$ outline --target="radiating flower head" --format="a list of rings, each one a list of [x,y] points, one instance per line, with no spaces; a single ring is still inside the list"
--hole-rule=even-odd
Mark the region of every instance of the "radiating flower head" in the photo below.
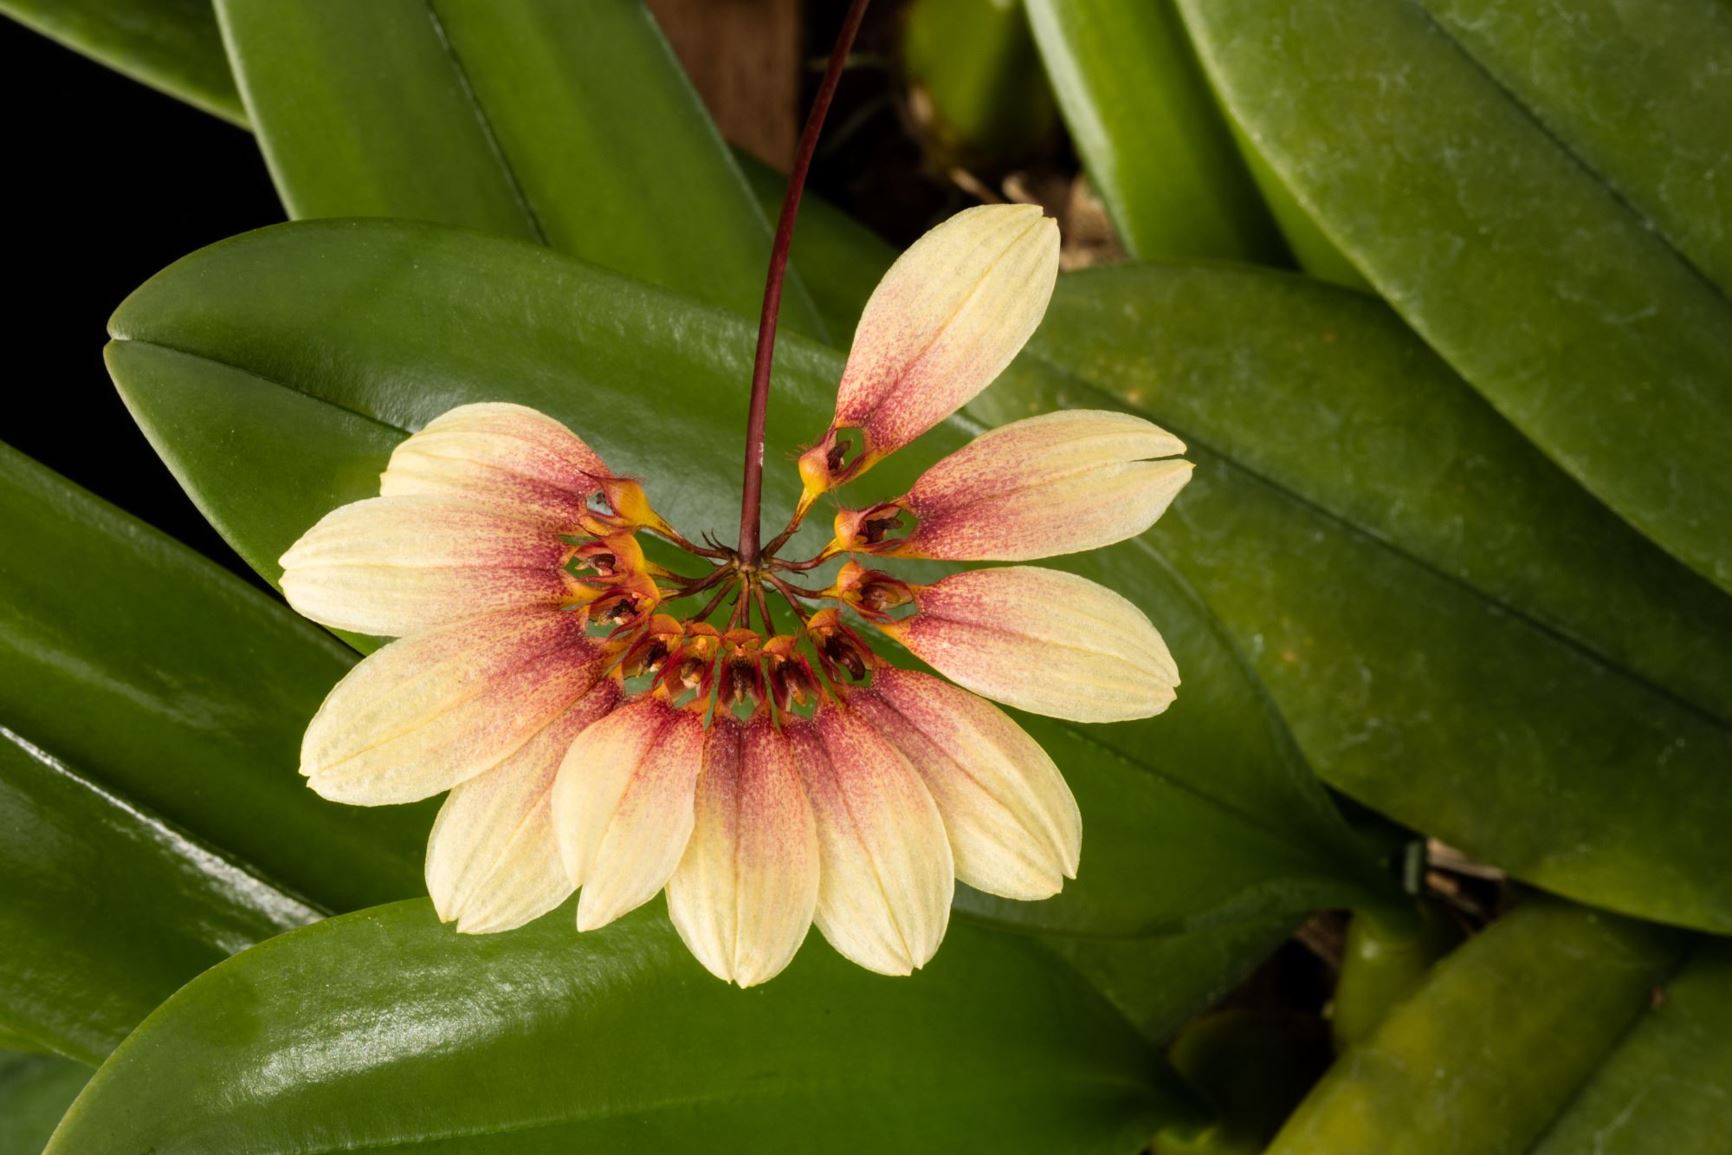
[[[921,585],[883,568],[903,558],[1017,562],[1098,548],[1143,532],[1165,509],[1191,473],[1176,438],[1127,414],[1070,411],[1020,421],[986,434],[933,466],[904,495],[834,514],[834,540],[812,559],[778,559],[785,532],[752,564],[730,549],[693,545],[653,509],[641,484],[613,473],[581,439],[553,419],[514,404],[472,404],[448,412],[399,445],[382,477],[381,496],[333,510],[283,556],[283,591],[297,610],[332,627],[394,637],[335,686],[304,737],[301,771],[325,798],[370,806],[449,793],[429,841],[426,878],[438,915],[465,933],[509,930],[577,895],[577,928],[601,927],[665,890],[674,927],[709,971],[747,987],[785,968],[813,923],[838,951],[873,971],[904,975],[926,963],[943,939],[956,880],[1009,899],[1055,895],[1079,867],[1082,819],[1057,765],[992,699],[1021,710],[1090,723],[1152,716],[1173,701],[1178,670],[1155,628],[1126,598],[1071,573],[1019,565],[967,570]],[[965,211],[921,238],[891,269],[863,312],[829,429],[798,461],[804,490],[789,531],[818,500],[942,421],[992,382],[1039,324],[1057,275],[1057,229],[1036,208],[996,206]],[[666,569],[645,557],[645,533],[687,552],[691,565]],[[884,654],[904,651],[945,677],[898,668]],[[845,559],[821,589],[810,576],[837,556]]]

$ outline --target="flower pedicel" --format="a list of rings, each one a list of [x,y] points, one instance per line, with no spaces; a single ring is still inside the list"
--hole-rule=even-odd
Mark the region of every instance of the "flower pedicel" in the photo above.
[[[582,440],[548,416],[513,404],[469,404],[440,416],[396,448],[377,497],[330,512],[283,556],[283,590],[297,610],[331,627],[399,638],[360,663],[333,690],[305,734],[301,771],[323,797],[360,805],[402,803],[450,790],[431,835],[425,875],[439,916],[466,933],[505,931],[552,909],[578,889],[577,928],[600,928],[665,890],[672,921],[695,956],[716,975],[744,986],[768,980],[789,963],[813,922],[840,953],[877,972],[906,975],[934,955],[946,928],[955,880],[1010,899],[1050,897],[1079,868],[1081,817],[1059,770],[1037,743],[987,698],[1035,713],[1091,723],[1153,716],[1172,702],[1179,674],[1157,631],[1127,599],[1080,576],[1024,565],[966,570],[921,586],[887,570],[899,558],[1019,562],[1106,546],[1146,530],[1190,477],[1180,442],[1148,422],[1121,413],[1070,411],[1022,420],[988,433],[933,466],[901,498],[835,514],[833,541],[815,557],[790,562],[776,555],[817,499],[929,430],[985,388],[1014,357],[1042,318],[1057,275],[1058,230],[1033,206],[970,208],[926,234],[893,265],[865,308],[841,382],[833,424],[798,463],[805,488],[790,528],[757,553],[693,544],[654,511],[639,483],[614,474]],[[701,573],[675,572],[645,558],[644,533],[684,549]],[[945,677],[894,667],[867,641],[873,633],[892,639]],[[823,561],[846,558],[826,588],[804,584]]]

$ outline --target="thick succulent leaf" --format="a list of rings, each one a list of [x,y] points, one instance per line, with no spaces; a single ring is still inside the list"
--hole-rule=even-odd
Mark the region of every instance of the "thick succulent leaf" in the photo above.
[[[92,1075],[89,1067],[65,1059],[44,1055],[0,1052],[0,1155],[39,1155],[66,1109]]]
[[[1113,0],[1026,0],[1031,27],[1074,143],[1128,251],[1137,258],[1222,257],[1278,263],[1287,255],[1282,240],[1217,106],[1171,0],[1127,4]]]
[[[693,964],[658,906],[574,940],[567,917],[551,917],[510,935],[455,938],[423,901],[363,911],[280,937],[210,971],[165,1004],[107,1063],[72,1109],[48,1151],[89,1155],[146,1149],[230,1153],[298,1150],[667,1151],[1136,1151],[1157,1127],[1189,1111],[1151,1051],[1105,1002],[1036,945],[955,926],[938,958],[913,978],[890,980],[869,974],[813,943],[773,982],[744,994],[717,981]]]
[[[454,405],[488,398],[529,404],[567,421],[615,467],[644,477],[651,499],[687,533],[728,532],[737,520],[738,423],[754,338],[748,324],[533,248],[431,227],[376,222],[308,223],[263,231],[205,250],[151,281],[116,314],[110,361],[123,394],[152,441],[218,528],[269,578],[283,549],[331,506],[370,494],[392,443]],[[1110,728],[1029,723],[1072,781],[1088,826],[1082,877],[1054,901],[1032,904],[967,897],[977,914],[1052,929],[1143,934],[1200,923],[1364,901],[1381,883],[1278,728],[1260,691],[1190,591],[1163,566],[1148,540],[1137,540],[1071,564],[1138,601],[1160,625],[1186,676],[1179,704],[1158,720]],[[790,338],[778,359],[778,397],[771,410],[769,442],[768,517],[789,510],[799,489],[792,457],[826,425],[841,359],[832,352]],[[871,474],[887,496],[962,437],[954,424]],[[814,525],[802,541],[815,550],[825,535]]]
[[[0,870],[7,882],[0,894],[0,935],[9,945],[0,956],[0,1018],[12,1029],[79,1061],[99,1063],[148,1012],[192,976],[248,945],[318,918],[318,912],[85,777],[16,734],[0,728]]]
[[[245,125],[246,117],[231,74],[210,0],[0,0],[1,13],[121,72],[234,123]]]
[[[100,1059],[156,1004],[194,974],[238,949],[319,914],[419,892],[419,858],[431,811],[360,811],[317,799],[295,772],[300,727],[353,656],[242,581],[0,445],[0,513],[8,544],[0,565],[0,899],[0,1023],[12,1036],[92,1063]]]
[[[641,0],[519,0],[503,5],[487,0],[304,0],[216,0],[225,38],[247,109],[285,206],[293,217],[385,216],[436,221],[535,242],[750,315],[757,311],[768,250],[768,230],[729,153]],[[820,332],[822,325],[796,277],[785,290],[782,319],[796,332]]]
[[[1358,0],[1326,4],[1271,4],[1261,0],[1181,0],[1206,66],[1253,142],[1336,242],[1404,317],[1512,422],[1597,496],[1678,558],[1732,590],[1732,472],[1723,467],[1732,432],[1732,202],[1713,173],[1732,149],[1732,7],[1709,0],[1572,0],[1546,9],[1495,0]]]
[[[1322,777],[1364,802],[1547,888],[1626,912],[1708,929],[1732,929],[1732,848],[1722,834],[1732,815],[1724,786],[1732,755],[1732,602],[1600,508],[1512,432],[1382,307],[1358,295],[1290,277],[1236,270],[1123,268],[1075,275],[1061,289],[1028,357],[976,407],[989,420],[1112,401],[1138,409],[1185,440],[1199,469],[1156,535],[1164,551],[1252,658],[1306,754]]]
[[[1732,1112],[1712,1073],[1732,1059],[1732,1043],[1722,1030],[1732,998],[1720,952],[1713,948],[1669,979],[1686,946],[1678,934],[1581,908],[1538,902],[1523,907],[1438,965],[1424,986],[1393,1012],[1369,1039],[1347,1051],[1295,1112],[1269,1149],[1269,1155],[1501,1155],[1530,1151],[1647,1153],[1708,1151],[1725,1136]],[[1678,1144],[1641,1124],[1675,1106],[1688,1109],[1699,1124]],[[1567,1141],[1584,1126],[1591,1137],[1584,1144]],[[1540,1142],[1553,1129],[1562,1147]]]
[[[1533,1150],[1534,1155],[1714,1155],[1732,1132],[1732,1106],[1725,1091],[1732,1080],[1732,949],[1725,941],[1713,940],[1696,944],[1683,968],[1663,986],[1643,1017],[1590,1077]]]
[[[0,446],[0,518],[7,527],[8,547],[0,558],[0,725],[66,763],[110,793],[213,846],[232,852],[284,890],[328,909],[347,909],[411,895],[420,890],[420,845],[432,811],[424,809],[363,810],[322,802],[295,772],[302,729],[331,685],[350,667],[354,655],[291,613],[216,566],[9,449]]]

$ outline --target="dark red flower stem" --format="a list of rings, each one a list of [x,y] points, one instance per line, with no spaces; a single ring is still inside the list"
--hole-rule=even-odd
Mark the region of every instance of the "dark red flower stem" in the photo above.
[[[741,565],[754,568],[760,560],[760,516],[765,429],[772,360],[783,284],[798,207],[823,121],[834,96],[843,67],[870,0],[852,0],[801,136],[774,237],[762,308],[753,371],[746,439],[738,554]]]

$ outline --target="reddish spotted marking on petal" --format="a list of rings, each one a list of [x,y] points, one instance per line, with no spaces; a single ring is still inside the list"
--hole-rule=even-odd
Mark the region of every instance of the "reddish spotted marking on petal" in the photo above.
[[[552,816],[551,795],[561,761],[576,735],[617,706],[620,691],[605,679],[500,765],[454,787],[439,811],[429,841],[425,871],[427,887],[441,921],[454,922],[461,933],[490,933],[511,929],[544,914],[564,901],[573,891],[559,854]]]
[[[975,695],[924,673],[885,667],[877,673],[870,688],[849,694],[849,704],[896,747],[921,775],[941,812],[955,858],[958,879],[984,892],[1020,900],[1042,899],[1058,892],[1066,878],[1075,878],[1080,855],[1081,817],[1076,802],[1056,765],[1036,741],[1000,710]]]
[[[652,898],[666,883],[679,862],[693,828],[695,787],[703,756],[704,732],[700,716],[653,696],[639,699],[610,713],[579,734],[565,755],[553,793],[553,810],[562,858],[572,882],[581,887],[577,915],[579,931],[603,926]]]
[[[487,402],[460,406],[442,414],[397,447],[381,480],[381,495],[442,494],[478,503],[499,505],[561,525],[573,524],[609,472],[599,456],[565,425],[533,409],[509,403]]]
[[[601,656],[586,635],[584,616],[555,608],[510,610],[468,619],[393,642],[361,661],[335,686],[311,722],[302,743],[301,770],[314,790],[330,800],[368,805],[408,802],[438,793],[498,765],[591,689],[601,674]]]
[[[1178,439],[1139,417],[1107,411],[1062,411],[1018,421],[982,435],[927,470],[897,505],[911,514],[916,525],[882,553],[963,561],[1020,561],[1086,551],[1114,544],[1149,529],[1191,477],[1192,463],[1176,458],[1185,448]]]
[[[784,728],[813,808],[819,845],[820,881],[815,921],[828,941],[841,953],[870,970],[893,975],[910,973],[931,959],[945,933],[954,886],[953,860],[938,809],[917,774],[885,739],[844,706],[831,703],[821,708],[811,720],[793,719]]]
[[[1161,635],[1134,604],[1098,583],[1067,573],[1036,567],[1014,566],[961,572],[916,591],[917,613],[900,621],[878,625],[918,657],[955,682],[987,698],[1034,713],[1084,722],[1120,721],[1157,715],[1173,702],[1180,676]]]
[[[968,402],[996,378],[1020,350],[1043,317],[1056,280],[1060,244],[1056,224],[1033,205],[991,205],[965,209],[927,233],[897,259],[876,288],[862,313],[839,387],[834,420],[822,443],[801,457],[800,468],[807,488],[802,505],[915,439]],[[839,454],[844,429],[854,429],[859,444]]]
[[[395,638],[464,618],[506,609],[556,605],[571,592],[560,568],[570,548],[544,521],[496,506],[475,505],[447,495],[420,494],[364,500],[333,509],[282,556],[284,597],[302,614],[330,627]]]
[[[787,738],[762,715],[747,724],[718,716],[709,732],[697,792],[695,828],[680,864],[667,886],[670,918],[690,950],[716,977],[747,987],[766,981],[787,966],[803,941],[814,916],[819,890],[819,852],[815,821]]]

